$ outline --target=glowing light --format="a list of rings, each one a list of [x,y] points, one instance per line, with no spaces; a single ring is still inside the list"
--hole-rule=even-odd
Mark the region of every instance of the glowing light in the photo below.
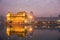
[[[9,29],[8,27],[6,32],[9,37],[10,34],[10,27]]]
[[[7,16],[10,16],[10,13],[8,13]]]
[[[29,27],[29,32],[32,32],[33,30],[32,26],[30,29]]]
[[[32,19],[34,17],[30,15],[29,18]]]
[[[26,25],[25,28],[26,29],[27,29]]]
[[[25,20],[25,24],[26,23],[29,21]]]
[[[25,16],[25,13],[22,15]]]

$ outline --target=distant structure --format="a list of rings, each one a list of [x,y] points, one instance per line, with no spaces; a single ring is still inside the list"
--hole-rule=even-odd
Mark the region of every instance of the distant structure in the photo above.
[[[32,10],[31,12],[30,10],[30,16],[31,14],[34,18],[35,17]]]
[[[60,20],[60,15],[57,16],[59,17],[36,17],[35,20],[42,21],[55,21]]]
[[[29,13],[33,15],[33,12],[32,11]]]

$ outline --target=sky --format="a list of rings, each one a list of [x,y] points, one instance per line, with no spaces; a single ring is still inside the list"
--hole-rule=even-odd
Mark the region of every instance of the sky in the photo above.
[[[58,16],[60,13],[60,0],[0,0],[0,14],[2,15],[6,15],[8,11],[11,11],[12,13],[16,13],[20,11],[27,11],[28,12],[33,11],[33,13],[35,16],[44,17],[54,16]]]

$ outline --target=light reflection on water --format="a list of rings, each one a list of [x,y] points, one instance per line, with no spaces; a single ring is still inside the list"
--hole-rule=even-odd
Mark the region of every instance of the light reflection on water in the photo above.
[[[51,30],[53,31],[49,30],[35,30],[33,34],[33,36],[31,40],[58,40],[60,36],[60,33],[56,30]],[[14,39],[15,39],[15,38],[14,37]]]
[[[60,39],[60,32],[57,31],[59,30],[44,30],[46,29],[42,30],[35,29],[33,33],[32,38],[31,40],[60,40],[59,37]],[[3,30],[2,32],[3,34],[2,35],[0,34],[1,35],[0,38],[1,40],[4,39],[2,40],[7,40],[6,33],[5,35]],[[14,35],[11,40],[18,40],[18,37],[15,35]],[[20,37],[19,40],[21,40]],[[2,36],[2,37],[1,38],[1,36]],[[3,38],[3,36],[4,36],[4,37]],[[23,40],[24,40],[24,39],[23,38]]]
[[[33,35],[34,35],[33,38],[33,40],[58,40],[58,39],[60,35],[60,33],[56,30],[51,30],[53,31],[49,30],[36,30]]]
[[[59,40],[60,34],[58,31],[59,30],[44,30],[46,29],[41,30],[35,29],[33,33],[32,38],[31,40]],[[21,39],[20,38],[20,40],[21,40]]]

